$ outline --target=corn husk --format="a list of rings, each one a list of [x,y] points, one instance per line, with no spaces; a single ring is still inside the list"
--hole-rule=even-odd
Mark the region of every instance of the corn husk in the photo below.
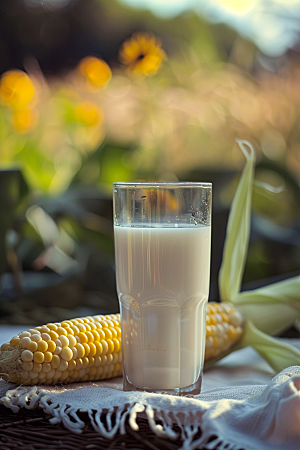
[[[300,276],[295,277],[250,291],[241,292],[241,287],[249,243],[252,193],[254,181],[255,155],[253,148],[249,142],[242,140],[236,140],[245,156],[246,161],[231,208],[228,222],[222,262],[219,277],[220,300],[230,302],[241,312],[246,321],[242,340],[231,350],[236,350],[246,346],[251,345],[268,363],[273,369],[277,372],[288,366],[300,364],[300,351],[294,347],[270,336],[278,334],[288,328],[300,318]]]

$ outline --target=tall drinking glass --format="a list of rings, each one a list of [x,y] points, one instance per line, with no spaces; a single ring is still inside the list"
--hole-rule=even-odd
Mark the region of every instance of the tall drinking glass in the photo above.
[[[121,315],[123,366],[123,390],[145,390],[151,392],[164,392],[179,395],[200,393],[205,347],[206,317],[206,308],[209,292],[211,225],[211,183],[161,182],[163,183],[114,183],[114,231],[117,287]]]

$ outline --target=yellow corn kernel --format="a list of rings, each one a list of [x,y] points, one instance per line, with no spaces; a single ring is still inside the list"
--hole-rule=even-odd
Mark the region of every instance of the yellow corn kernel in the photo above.
[[[82,344],[85,350],[85,356],[88,356],[90,353],[90,348],[89,344],[85,343]]]
[[[22,361],[27,362],[32,361],[33,359],[33,353],[30,351],[26,349],[21,353],[21,357]]]
[[[78,335],[81,344],[89,342],[88,341],[88,339],[85,333],[86,332],[82,332],[82,330]]]
[[[56,347],[55,341],[54,343],[51,339],[50,341],[47,341],[48,347],[48,351],[52,353],[55,351]]]
[[[46,363],[42,364],[42,371],[45,373],[49,373],[52,369],[51,364],[49,363]]]
[[[110,328],[110,330],[112,334],[112,339],[117,338],[117,330],[116,332],[115,328]]]
[[[60,361],[60,365],[58,366],[58,370],[62,372],[63,372],[68,369],[68,362],[65,360],[61,359]]]
[[[31,335],[31,333],[27,331],[23,332],[19,334],[19,338],[22,339],[24,337],[30,337]]]
[[[51,366],[53,369],[57,369],[60,363],[60,357],[58,355],[54,354],[53,354],[51,362]]]
[[[66,337],[68,333],[67,333],[66,329],[60,326],[60,327],[57,328],[56,332],[59,336],[61,335],[65,335]]]
[[[73,324],[74,325],[70,325],[70,329],[73,331],[74,335],[74,336],[78,335],[80,331],[77,326]]]
[[[105,340],[105,334],[103,330],[104,329],[99,328],[98,330],[97,328],[98,335],[99,333],[100,341],[102,340]]]
[[[70,361],[71,360],[73,356],[73,352],[72,352],[71,348],[67,347],[63,347],[61,352],[60,355],[61,358],[66,361]]]
[[[28,362],[30,361],[26,362],[27,361],[23,362],[22,363],[22,368],[24,371],[28,371],[29,372],[33,370],[33,363],[32,361]]]
[[[50,330],[50,328],[45,325],[44,326],[34,329],[35,333],[37,329],[41,334],[44,333],[48,333]]]
[[[108,346],[108,353],[113,353],[114,349],[114,344],[112,340],[111,339],[107,339],[106,341]]]
[[[46,341],[42,340],[40,340],[37,345],[38,345],[38,351],[43,352],[41,353],[45,353],[47,351],[48,347],[48,345]]]
[[[52,340],[53,341],[55,342],[59,337],[59,335],[55,332],[57,331],[51,330],[50,330],[49,334]]]
[[[217,324],[216,313],[214,313],[214,314],[210,316],[210,322],[212,325],[216,325]]]
[[[88,342],[94,342],[94,336],[92,332],[90,331],[86,331],[86,336],[88,340]]]
[[[78,378],[79,374],[79,371],[75,369],[75,370],[72,371],[71,376],[73,379],[76,378]]]
[[[82,368],[85,369],[88,367],[89,363],[89,359],[85,356],[82,358],[83,366]]]
[[[89,363],[88,361],[88,366],[90,369],[93,365],[94,366],[95,361],[94,357],[90,356],[88,357]]]
[[[51,361],[53,357],[52,353],[50,351],[46,351],[44,354],[44,362],[47,363],[51,362]]]
[[[108,339],[112,339],[112,333],[110,329],[108,328],[103,328],[103,332],[105,333],[105,338]]]
[[[36,363],[43,363],[44,361],[44,354],[42,352],[38,351],[33,354],[33,361]]]
[[[83,363],[82,358],[77,358],[76,361],[76,370],[81,370],[83,365]]]
[[[34,362],[33,365],[33,372],[37,372],[38,373],[42,371],[42,365],[43,364],[39,363]]]
[[[90,342],[89,345],[90,351],[89,355],[90,357],[94,357],[96,354],[97,350],[95,344],[92,342]]]
[[[94,341],[94,344],[96,348],[96,355],[99,356],[102,354],[103,350],[102,344],[100,342],[96,341],[95,343]]]
[[[85,350],[82,344],[78,343],[77,343],[75,347],[77,351],[79,359],[80,358],[82,358],[85,354]]]
[[[51,340],[51,338],[49,334],[47,333],[42,333],[41,336],[43,340],[47,342],[47,341]]]
[[[75,359],[73,359],[69,361],[68,364],[68,369],[70,372],[71,373],[76,367],[76,363]]]
[[[110,365],[113,361],[113,356],[110,352],[108,355],[107,353],[107,365]]]
[[[120,342],[117,338],[113,338],[112,341],[114,345],[114,352],[118,353],[119,352],[121,345],[120,347]]]
[[[60,335],[59,339],[57,339],[61,342],[61,346],[64,347],[68,347],[69,345],[69,340],[67,336],[65,335]]]
[[[66,381],[69,376],[69,374],[70,374],[68,370],[64,370],[62,373],[62,375],[60,377],[60,381],[64,382],[65,381]]]
[[[107,363],[107,356],[102,354],[101,357],[101,365],[102,367],[106,365]]]
[[[93,367],[91,367],[89,374],[91,376],[92,376],[96,375],[97,371],[97,369],[94,365]]]
[[[102,354],[105,355],[108,351],[108,345],[106,341],[105,340],[101,340],[100,342],[102,346]]]
[[[67,337],[69,341],[69,347],[71,347],[71,348],[76,346],[77,341],[75,337],[74,336],[69,334]]]
[[[97,341],[101,340],[100,339],[100,336],[98,332],[96,330],[92,330],[91,332],[94,338],[94,342]]]
[[[20,346],[24,349],[28,349],[29,344],[32,342],[30,337],[26,336],[27,337],[22,337],[19,342]],[[37,348],[37,345],[34,341],[34,343],[36,346]],[[11,343],[10,345],[12,345]]]
[[[15,346],[17,346],[20,342],[20,338],[17,336],[13,338],[10,340],[10,345]]]
[[[81,333],[85,333],[87,331],[85,325],[81,323],[78,323],[77,326],[78,328]]]
[[[46,379],[51,381],[53,378],[55,373],[55,369],[51,369],[47,374],[46,372]],[[45,372],[42,372],[43,375]]]
[[[74,332],[70,327],[66,327],[65,329],[68,335],[70,335],[74,336],[75,334]]]
[[[76,323],[76,325],[79,324],[83,324],[84,322],[85,321],[81,318],[74,319],[75,322],[73,323]],[[71,321],[73,322],[73,320]]]

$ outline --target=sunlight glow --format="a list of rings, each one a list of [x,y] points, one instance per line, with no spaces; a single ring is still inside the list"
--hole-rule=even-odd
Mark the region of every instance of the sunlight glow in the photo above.
[[[257,2],[254,0],[220,0],[220,5],[230,11],[236,14],[244,14],[249,12],[254,6]]]
[[[169,17],[173,17],[187,10],[193,10],[201,16],[203,16],[209,21],[213,23],[225,23],[247,39],[252,40],[259,48],[264,53],[269,56],[276,57],[282,55],[296,43],[299,35],[299,27],[300,13],[299,0],[119,0],[133,7],[149,9],[158,16]]]

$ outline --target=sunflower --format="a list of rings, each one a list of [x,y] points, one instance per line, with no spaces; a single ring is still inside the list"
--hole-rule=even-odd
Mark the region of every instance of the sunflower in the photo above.
[[[97,88],[104,87],[110,80],[112,75],[111,70],[107,63],[103,60],[96,57],[91,56],[87,56],[80,61],[79,66],[79,70],[86,79],[89,85]]]
[[[139,32],[134,34],[122,44],[119,53],[119,59],[121,63],[128,67],[128,69],[134,73],[140,74],[146,76],[148,76],[156,74],[163,62],[166,56],[165,51],[161,48],[162,44],[160,39],[151,34]]]
[[[6,72],[1,76],[0,85],[0,100],[3,105],[9,106],[16,110],[21,109],[28,106],[34,99],[36,92],[35,88],[31,79],[26,73],[20,70],[11,70]]]

